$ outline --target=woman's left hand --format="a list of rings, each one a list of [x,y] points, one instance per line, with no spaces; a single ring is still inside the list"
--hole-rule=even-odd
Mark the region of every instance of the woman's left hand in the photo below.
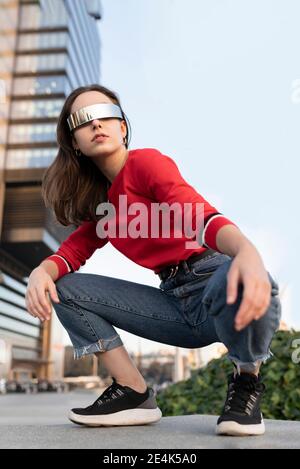
[[[271,298],[271,291],[272,287],[268,275],[261,258],[254,245],[249,244],[243,246],[234,257],[227,275],[227,304],[231,304],[235,302],[237,297],[238,285],[241,281],[243,285],[243,297],[238,311],[235,318],[235,326],[236,330],[240,330],[246,327],[251,321],[260,319],[266,312],[269,306]]]

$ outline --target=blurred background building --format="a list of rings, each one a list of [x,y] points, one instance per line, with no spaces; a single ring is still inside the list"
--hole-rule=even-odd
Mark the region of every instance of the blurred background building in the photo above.
[[[101,4],[99,0],[0,0],[0,240],[0,377],[19,379],[23,377],[54,378],[61,377],[63,372],[63,358],[62,329],[56,322],[56,314],[44,324],[29,315],[24,304],[27,281],[31,271],[46,257],[54,252],[75,227],[62,227],[55,219],[52,214],[44,205],[40,190],[43,173],[56,156],[56,122],[65,99],[72,89],[85,84],[99,82],[100,58],[101,46],[97,23],[101,18]]]

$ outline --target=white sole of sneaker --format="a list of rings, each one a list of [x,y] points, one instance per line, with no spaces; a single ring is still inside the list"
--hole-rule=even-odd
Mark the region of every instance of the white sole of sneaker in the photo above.
[[[157,422],[162,418],[162,413],[158,407],[154,409],[129,409],[110,414],[95,415],[91,416],[77,414],[70,410],[68,417],[72,422],[89,426],[101,426],[140,425]]]
[[[249,425],[241,425],[234,421],[225,421],[216,426],[216,435],[239,436],[254,436],[261,435],[265,433],[265,426],[263,420],[261,424]]]

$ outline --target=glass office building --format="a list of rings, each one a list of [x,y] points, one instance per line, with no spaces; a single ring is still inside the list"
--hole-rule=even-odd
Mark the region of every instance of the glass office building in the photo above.
[[[0,0],[0,294],[0,376],[15,377],[22,375],[50,377],[56,367],[54,356],[61,348],[61,343],[53,320],[43,325],[27,313],[24,297],[29,274],[43,259],[55,251],[75,227],[63,227],[55,220],[52,212],[45,208],[40,191],[43,173],[56,156],[56,122],[65,98],[73,88],[92,83],[100,83],[100,54],[101,46],[97,21],[101,19],[101,4],[99,0]]]

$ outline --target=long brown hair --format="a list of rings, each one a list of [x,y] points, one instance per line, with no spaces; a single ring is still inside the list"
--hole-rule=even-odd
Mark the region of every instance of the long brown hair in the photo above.
[[[79,157],[76,154],[72,145],[72,136],[67,123],[67,119],[71,112],[71,107],[77,96],[86,91],[99,91],[109,97],[113,103],[119,105],[121,109],[123,117],[126,123],[127,133],[125,139],[125,145],[127,149],[129,145],[128,136],[128,124],[130,129],[130,124],[125,114],[122,109],[118,95],[111,90],[103,86],[96,84],[92,84],[87,86],[82,86],[72,91],[66,99],[58,119],[56,135],[57,137],[58,153],[55,159],[45,172],[42,179],[41,193],[46,207],[52,208],[54,212],[58,222],[65,226],[72,224],[77,226],[81,225],[83,221],[98,221],[102,216],[96,215],[96,208],[99,203],[107,202],[107,193],[109,181],[106,177],[93,162],[92,160],[83,155]]]

